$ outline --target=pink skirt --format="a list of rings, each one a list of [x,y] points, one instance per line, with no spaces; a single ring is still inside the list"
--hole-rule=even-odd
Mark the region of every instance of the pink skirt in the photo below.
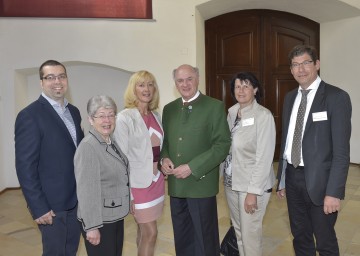
[[[150,186],[146,188],[131,188],[131,191],[134,198],[135,210],[134,217],[137,223],[146,223],[154,221],[160,218],[164,207],[165,189],[164,175],[160,171],[157,175],[153,180]]]

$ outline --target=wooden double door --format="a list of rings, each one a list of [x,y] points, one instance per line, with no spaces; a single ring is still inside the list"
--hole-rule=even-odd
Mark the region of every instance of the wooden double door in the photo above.
[[[318,23],[300,16],[284,12],[268,10],[245,10],[225,14],[205,21],[206,73],[206,94],[224,101],[227,109],[235,103],[230,94],[230,81],[235,74],[242,71],[249,71],[254,73],[260,81],[263,87],[263,98],[261,103],[273,113],[276,125],[276,141],[275,160],[279,157],[281,133],[281,126],[283,102],[285,94],[298,86],[289,69],[288,52],[297,44],[310,44],[319,50],[319,33],[320,27]]]

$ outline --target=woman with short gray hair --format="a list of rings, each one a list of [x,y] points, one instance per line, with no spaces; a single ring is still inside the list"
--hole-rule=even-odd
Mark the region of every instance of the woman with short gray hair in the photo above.
[[[92,127],[87,135],[81,142],[75,154],[74,162],[75,168],[75,175],[77,184],[78,206],[78,219],[80,223],[85,244],[88,256],[94,255],[121,256],[124,236],[124,218],[129,212],[130,199],[128,171],[128,160],[112,137],[113,132],[115,128],[115,119],[117,108],[115,103],[112,98],[108,96],[101,95],[92,97],[87,104],[88,119]]]

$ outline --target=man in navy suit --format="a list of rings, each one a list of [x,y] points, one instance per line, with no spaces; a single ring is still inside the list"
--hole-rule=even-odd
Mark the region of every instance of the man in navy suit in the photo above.
[[[293,246],[297,256],[315,256],[317,250],[322,255],[339,255],[339,249],[336,234],[334,227],[340,207],[340,200],[344,198],[346,182],[350,159],[351,114],[352,109],[349,95],[341,89],[326,83],[319,78],[318,73],[320,65],[316,50],[312,46],[300,45],[293,48],[289,55],[291,73],[300,86],[285,96],[282,123],[282,137],[278,175],[279,185],[277,194],[281,198],[285,197],[285,189],[287,201],[291,230],[293,237]],[[302,95],[302,90],[309,90],[304,96],[307,100],[303,124],[301,125],[299,158],[295,158],[295,137],[298,111]]]
[[[49,60],[40,65],[39,71],[42,94],[37,100],[19,112],[15,124],[15,143],[16,169],[18,178],[29,209],[42,234],[43,255],[57,255],[76,256],[80,237],[80,228],[76,217],[77,209],[76,183],[74,173],[73,158],[77,147],[84,135],[80,125],[81,119],[79,110],[65,99],[65,95],[68,88],[68,80],[65,66],[57,61]]]

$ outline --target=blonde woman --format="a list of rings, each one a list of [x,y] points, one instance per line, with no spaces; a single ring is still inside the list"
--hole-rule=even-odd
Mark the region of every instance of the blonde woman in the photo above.
[[[160,217],[163,209],[165,189],[164,182],[164,175],[157,169],[163,138],[163,131],[159,115],[156,111],[159,103],[159,90],[154,76],[149,71],[140,71],[133,74],[130,79],[124,96],[125,104],[125,109],[117,114],[116,127],[114,134],[115,138],[121,149],[129,159],[130,169],[130,181],[132,201],[131,208],[132,213],[138,226],[137,239],[138,255],[145,256],[153,256],[157,237],[157,221]]]

